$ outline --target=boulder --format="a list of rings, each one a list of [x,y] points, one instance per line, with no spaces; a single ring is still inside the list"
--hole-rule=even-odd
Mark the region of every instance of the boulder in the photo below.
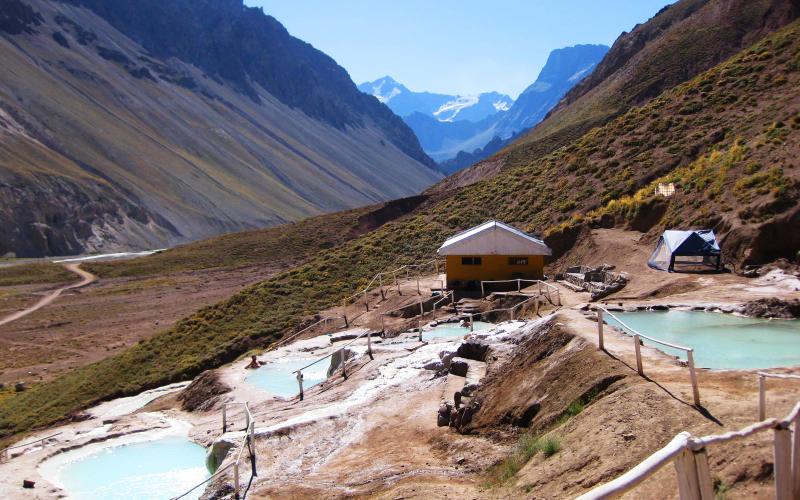
[[[466,377],[469,367],[466,361],[456,358],[451,361],[449,368],[449,373],[457,376]]]
[[[453,410],[452,404],[446,402],[442,404],[439,408],[437,416],[437,426],[448,426],[450,422],[451,414]]]
[[[487,353],[489,348],[488,344],[482,342],[477,340],[468,340],[460,345],[456,353],[457,357],[479,361],[485,361]]]
[[[444,369],[445,367],[444,363],[440,361],[431,361],[427,363],[422,367],[426,370],[439,371]]]
[[[35,486],[35,481],[27,479],[24,479],[23,481],[23,485],[22,487],[26,489],[33,489]]]

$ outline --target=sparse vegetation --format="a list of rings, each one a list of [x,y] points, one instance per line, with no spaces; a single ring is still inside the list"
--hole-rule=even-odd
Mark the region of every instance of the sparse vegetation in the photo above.
[[[488,488],[501,485],[507,482],[511,479],[538,453],[542,453],[544,458],[548,458],[558,453],[561,449],[561,444],[559,439],[553,436],[543,437],[539,437],[531,433],[526,433],[521,436],[516,444],[512,453],[505,459],[491,468],[488,473],[484,486]]]
[[[77,275],[67,270],[61,265],[49,263],[31,263],[7,266],[0,266],[0,286],[14,286],[26,284],[54,284],[74,282],[80,279]]]

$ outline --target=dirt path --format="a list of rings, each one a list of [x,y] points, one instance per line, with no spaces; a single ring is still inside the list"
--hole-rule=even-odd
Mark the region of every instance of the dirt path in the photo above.
[[[45,296],[34,305],[28,308],[16,312],[0,320],[0,326],[4,325],[28,315],[48,305],[61,295],[64,291],[83,287],[97,280],[96,276],[80,268],[80,263],[71,263],[63,265],[66,269],[78,275],[82,278],[80,282],[57,289]]]

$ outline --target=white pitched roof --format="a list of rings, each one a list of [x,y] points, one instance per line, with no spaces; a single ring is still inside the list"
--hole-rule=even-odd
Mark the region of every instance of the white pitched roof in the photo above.
[[[503,223],[492,220],[456,235],[445,241],[438,251],[438,255],[552,255],[552,250],[541,240]]]

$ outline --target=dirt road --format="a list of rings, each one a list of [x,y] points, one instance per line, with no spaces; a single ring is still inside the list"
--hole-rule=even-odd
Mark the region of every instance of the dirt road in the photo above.
[[[0,326],[4,325],[21,318],[48,305],[61,295],[64,291],[83,287],[97,280],[96,276],[80,268],[80,263],[63,264],[66,269],[78,275],[82,278],[80,282],[63,287],[55,290],[46,295],[34,305],[28,308],[16,312],[0,320]]]

